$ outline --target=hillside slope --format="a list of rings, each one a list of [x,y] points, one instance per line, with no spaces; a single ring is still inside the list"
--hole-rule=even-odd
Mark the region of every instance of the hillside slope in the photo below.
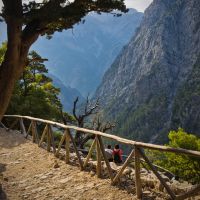
[[[140,27],[136,34],[129,43],[123,50],[105,74],[101,84],[97,90],[95,96],[100,96],[105,107],[105,113],[106,117],[118,122],[117,132],[120,134],[130,138],[151,142],[166,142],[168,131],[172,128],[176,128],[180,126],[193,133],[200,135],[199,119],[200,107],[200,96],[196,91],[199,86],[199,81],[196,75],[196,84],[191,92],[190,99],[186,100],[185,107],[175,110],[183,103],[180,99],[180,91],[185,83],[189,91],[193,84],[191,80],[199,67],[194,67],[198,59],[200,50],[200,1],[196,0],[189,1],[185,0],[155,0],[146,11]],[[192,124],[188,125],[191,120]]]

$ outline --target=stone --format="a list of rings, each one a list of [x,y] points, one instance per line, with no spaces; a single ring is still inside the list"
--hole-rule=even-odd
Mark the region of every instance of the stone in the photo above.
[[[9,183],[13,186],[18,185],[16,184],[18,183],[14,182]]]
[[[144,195],[151,195],[152,192],[148,190],[146,190],[142,192]]]
[[[53,168],[59,168],[60,167],[57,161],[58,160],[55,160],[53,166]]]
[[[49,177],[45,175],[44,175],[39,178],[42,180],[47,179]]]
[[[44,175],[48,176],[51,176],[55,173],[51,172],[49,172]]]
[[[41,187],[31,190],[31,193],[42,192],[40,191],[47,189],[44,187]]]
[[[160,174],[164,181],[166,182],[170,182],[170,179],[166,176],[164,174]]]
[[[147,176],[148,177],[141,177],[142,183],[146,186],[152,188],[154,188],[157,182],[153,179],[152,179]]]
[[[113,171],[118,171],[121,167],[115,164],[114,162],[110,162],[110,166]]]
[[[133,169],[132,169],[128,167],[128,168],[125,169],[122,174],[126,176],[130,177],[132,172],[133,172]]]
[[[92,177],[95,176],[96,173],[94,171],[90,171],[90,174]]]
[[[67,178],[59,180],[58,182],[64,184],[71,180],[72,178],[71,177],[67,177]]]
[[[172,190],[176,193],[174,194],[180,194],[184,192],[187,192],[190,188],[191,190],[192,185],[185,181],[184,180],[181,184],[179,181],[175,180],[174,179],[171,185]]]
[[[126,178],[124,177],[120,177],[120,182],[123,182],[121,183],[126,182]]]
[[[3,178],[4,181],[8,182],[8,178],[6,177]]]
[[[147,170],[143,168],[141,168],[140,173],[142,174],[146,174],[147,172]]]

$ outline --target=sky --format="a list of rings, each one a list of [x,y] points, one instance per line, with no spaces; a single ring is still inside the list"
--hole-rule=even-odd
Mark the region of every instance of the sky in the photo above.
[[[125,0],[125,1],[127,8],[134,8],[139,11],[141,12],[145,12],[144,11],[150,4],[153,0]]]
[[[127,6],[127,8],[134,8],[139,11],[141,12],[145,12],[144,11],[150,4],[153,0],[125,0],[125,2]],[[0,0],[0,7],[2,7],[2,0]]]

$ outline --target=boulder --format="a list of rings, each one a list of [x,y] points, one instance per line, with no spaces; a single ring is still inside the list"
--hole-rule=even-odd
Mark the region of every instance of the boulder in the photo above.
[[[175,180],[174,179],[171,185],[171,187],[175,194],[180,194],[186,192],[191,189],[192,185],[190,184],[186,181],[183,181],[181,184],[179,181]]]
[[[142,184],[147,187],[154,188],[155,188],[156,183],[157,184],[156,180],[153,179],[147,176],[142,176],[144,177],[141,177]]]
[[[54,160],[53,168],[59,168],[60,167],[57,161],[58,160]]]
[[[130,178],[131,178],[132,171],[133,173],[134,171],[132,168],[128,167],[123,171],[123,173],[122,174]]]

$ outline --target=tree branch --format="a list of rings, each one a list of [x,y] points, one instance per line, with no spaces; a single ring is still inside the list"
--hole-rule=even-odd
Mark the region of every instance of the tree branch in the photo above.
[[[78,96],[74,102],[73,107],[73,114],[76,120],[78,121],[79,120],[76,114],[76,109],[77,103],[79,99]]]

